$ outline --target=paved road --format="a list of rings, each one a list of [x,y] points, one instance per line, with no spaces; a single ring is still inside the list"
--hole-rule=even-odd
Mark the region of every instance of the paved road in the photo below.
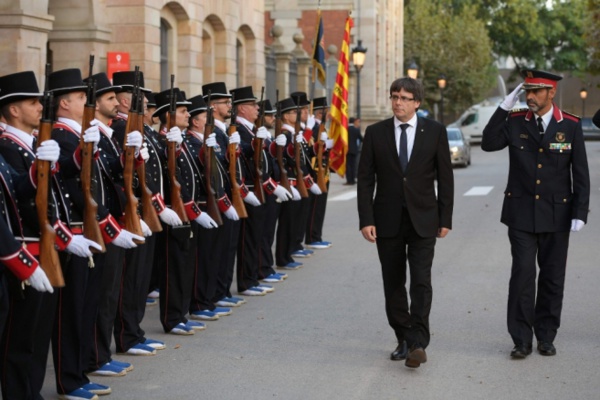
[[[522,362],[511,360],[508,354],[513,345],[504,325],[510,264],[510,254],[506,227],[499,222],[503,189],[506,181],[508,156],[506,152],[487,154],[474,146],[472,167],[455,170],[456,190],[454,229],[448,237],[438,242],[433,270],[434,300],[431,318],[432,339],[428,352],[429,361],[417,370],[408,370],[402,363],[389,361],[389,354],[396,341],[384,315],[382,285],[375,247],[363,240],[358,231],[355,188],[341,185],[344,181],[336,177],[332,181],[325,238],[334,242],[332,249],[317,251],[300,271],[291,271],[288,281],[277,284],[275,293],[261,298],[251,298],[231,315],[208,323],[208,329],[189,338],[163,334],[158,321],[158,307],[148,308],[144,325],[149,337],[166,341],[168,347],[153,357],[116,357],[134,363],[136,369],[121,378],[94,378],[98,382],[113,387],[112,399],[289,399],[388,399],[409,398],[432,399],[596,399],[600,397],[600,367],[596,353],[600,350],[599,251],[600,223],[600,142],[591,142],[588,147],[592,179],[592,198],[589,222],[582,232],[572,235],[562,325],[556,341],[558,356],[544,357],[534,354]],[[55,398],[53,370],[50,362],[43,396]]]

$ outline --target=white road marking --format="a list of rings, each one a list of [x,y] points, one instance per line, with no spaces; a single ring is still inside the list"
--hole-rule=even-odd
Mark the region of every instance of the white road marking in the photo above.
[[[355,191],[351,191],[336,196],[331,198],[328,198],[328,201],[345,201],[350,200],[357,197],[357,192]]]
[[[464,196],[485,196],[489,194],[493,189],[495,187],[491,186],[475,186],[465,193]]]

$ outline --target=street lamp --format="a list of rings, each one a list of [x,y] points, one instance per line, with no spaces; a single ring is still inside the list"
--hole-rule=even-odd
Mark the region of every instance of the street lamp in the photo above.
[[[583,87],[580,91],[580,97],[582,100],[582,113],[581,117],[583,118],[585,115],[585,101],[587,97],[588,91],[584,88]]]
[[[419,68],[415,61],[413,59],[408,67],[407,74],[410,78],[415,79],[417,78],[418,74]]]
[[[443,110],[444,98],[443,93],[447,83],[446,78],[444,74],[440,74],[437,81],[441,96],[440,103],[440,121],[443,126],[444,122],[444,114]]]
[[[362,40],[358,39],[357,44],[352,50],[353,63],[355,67],[357,76],[357,97],[356,114],[357,118],[360,118],[360,103],[361,99],[360,94],[360,74],[361,70],[364,65],[366,56],[367,48],[362,47]]]

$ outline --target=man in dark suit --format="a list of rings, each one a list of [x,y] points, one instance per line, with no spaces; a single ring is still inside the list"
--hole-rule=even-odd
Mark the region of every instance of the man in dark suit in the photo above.
[[[420,118],[416,114],[424,95],[421,83],[414,79],[406,77],[395,80],[390,87],[390,99],[394,117],[379,122],[368,127],[365,134],[358,172],[358,207],[361,232],[366,240],[376,244],[382,268],[386,309],[389,324],[394,330],[399,344],[391,356],[392,361],[406,359],[405,366],[415,368],[427,360],[425,349],[430,342],[429,316],[432,300],[431,270],[436,239],[445,237],[452,227],[453,198],[454,184],[446,130],[444,126],[432,120]],[[410,267],[410,309],[406,288],[406,261]],[[434,182],[437,181],[437,196]]]
[[[593,123],[599,128],[600,128],[600,108],[595,114],[592,120]]]
[[[349,121],[351,125],[348,128],[348,151],[346,157],[346,183],[343,185],[355,185],[355,181],[357,161],[357,157],[359,152],[359,145],[362,141],[362,136],[360,130],[360,118],[351,117]]]
[[[521,73],[525,79],[503,102],[492,116],[484,130],[481,147],[485,151],[497,151],[508,147],[510,158],[509,176],[504,199],[501,221],[508,226],[508,234],[511,244],[512,264],[507,315],[508,329],[515,345],[511,353],[512,358],[526,358],[532,351],[532,341],[534,332],[538,342],[537,347],[539,354],[550,356],[557,354],[553,343],[560,323],[570,230],[577,233],[587,221],[590,192],[590,179],[582,128],[579,118],[561,111],[553,102],[558,82],[562,77],[543,71],[525,70]],[[526,90],[526,100],[529,109],[512,111],[521,87]],[[536,297],[536,258],[539,266],[539,272]]]

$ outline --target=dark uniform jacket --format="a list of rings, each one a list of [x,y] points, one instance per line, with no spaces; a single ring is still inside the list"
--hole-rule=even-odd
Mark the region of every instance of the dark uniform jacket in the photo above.
[[[590,192],[590,183],[588,165],[581,124],[578,118],[562,111],[554,105],[553,116],[543,136],[538,131],[535,115],[531,111],[521,110],[510,113],[499,108],[493,115],[483,132],[481,148],[485,151],[495,151],[509,147],[510,167],[508,181],[505,192],[501,221],[511,228],[533,233],[569,231],[572,219],[587,220]]]

